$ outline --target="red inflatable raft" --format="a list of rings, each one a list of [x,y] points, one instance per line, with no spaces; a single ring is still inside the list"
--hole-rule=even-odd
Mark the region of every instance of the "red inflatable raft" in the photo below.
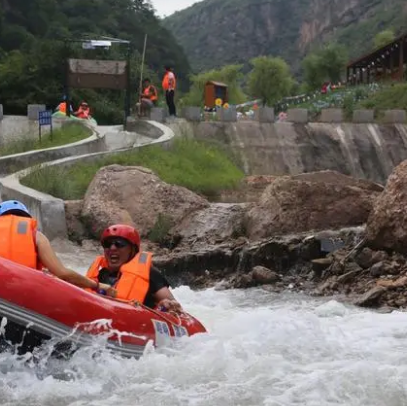
[[[54,338],[76,343],[80,345],[86,345],[92,342],[92,336],[103,333],[108,336],[107,347],[125,356],[140,357],[147,343],[153,341],[156,346],[180,336],[188,336],[206,332],[205,327],[195,318],[187,314],[176,316],[169,313],[154,310],[94,294],[72,285],[44,272],[37,271],[4,259],[0,258],[0,334],[4,343],[18,344],[20,352],[31,351],[48,339]]]

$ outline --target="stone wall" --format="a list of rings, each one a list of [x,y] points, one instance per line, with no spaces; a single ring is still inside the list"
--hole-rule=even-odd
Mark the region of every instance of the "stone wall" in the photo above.
[[[275,114],[274,109],[267,107],[261,107],[255,110],[254,116],[250,118],[241,116],[233,105],[227,109],[220,109],[213,116],[208,113],[204,113],[200,107],[182,107],[180,116],[190,122],[210,121],[229,122],[236,122],[242,119],[248,119],[262,123],[271,123],[283,121],[302,124],[312,122],[308,109],[296,108],[287,109],[285,119],[280,119],[278,114]],[[318,119],[313,122],[330,123],[375,123],[375,118],[374,110],[360,109],[354,111],[352,118],[346,118],[342,109],[333,108],[321,109],[321,112]],[[384,115],[380,122],[390,124],[402,124],[407,122],[407,113],[403,110],[388,110],[383,112]],[[151,119],[160,122],[166,122],[168,116],[165,108],[153,108],[151,112]]]

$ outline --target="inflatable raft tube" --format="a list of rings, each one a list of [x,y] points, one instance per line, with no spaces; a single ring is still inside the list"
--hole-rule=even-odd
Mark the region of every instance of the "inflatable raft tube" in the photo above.
[[[95,335],[102,334],[107,335],[107,347],[123,356],[137,358],[141,356],[146,345],[150,342],[158,346],[182,336],[191,336],[198,333],[205,333],[206,329],[198,320],[189,314],[177,315],[147,308],[144,306],[116,300],[87,291],[59,279],[48,273],[29,268],[4,259],[0,258],[0,277],[2,281],[0,285],[0,334],[4,342],[18,347],[19,354],[31,351],[53,337],[65,341],[69,336],[69,341],[79,346],[90,344]]]
[[[60,118],[65,117],[63,118],[68,118],[75,121],[86,122],[93,126],[97,126],[97,123],[95,119],[93,118],[85,119],[79,118],[73,115],[67,117],[66,114],[58,111],[54,113],[53,114],[52,116],[56,118]]]

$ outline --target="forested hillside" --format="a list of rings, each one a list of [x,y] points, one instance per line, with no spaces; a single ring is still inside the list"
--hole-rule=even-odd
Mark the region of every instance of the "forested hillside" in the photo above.
[[[403,0],[204,0],[165,19],[163,24],[171,30],[175,37],[184,48],[194,71],[200,71],[220,67],[227,64],[242,63],[246,64],[251,58],[261,55],[281,56],[289,63],[294,72],[298,73],[302,58],[311,50],[320,44],[330,41],[337,41],[347,47],[350,56],[354,57],[372,49],[374,35],[385,29],[391,29],[396,33],[406,31],[407,3]]]
[[[87,34],[92,36],[105,35],[130,40],[132,44],[133,58],[133,84],[136,92],[137,82],[136,78],[143,46],[144,34],[148,34],[148,44],[146,59],[149,74],[161,76],[164,65],[168,63],[174,66],[181,80],[186,79],[189,72],[188,62],[182,49],[167,30],[161,26],[147,1],[139,0],[0,0],[0,101],[8,113],[25,113],[27,103],[45,103],[53,107],[59,102],[63,92],[64,61],[67,54],[62,40],[68,38],[78,39]],[[86,98],[94,109],[97,119],[104,121],[120,121],[122,113],[123,96],[120,92],[86,90],[73,92],[74,102],[78,102],[82,98]],[[113,47],[108,51],[82,51],[80,45],[71,45],[70,57],[81,56],[92,58],[99,57],[104,59],[124,58],[126,49],[120,46]]]

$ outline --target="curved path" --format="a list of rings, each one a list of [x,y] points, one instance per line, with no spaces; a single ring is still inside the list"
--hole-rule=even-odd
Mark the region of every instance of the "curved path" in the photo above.
[[[20,179],[39,167],[35,166],[40,162],[42,166],[57,165],[69,165],[77,161],[91,162],[102,156],[114,154],[139,148],[147,145],[169,143],[174,138],[174,133],[169,127],[154,121],[143,121],[136,125],[138,132],[131,132],[123,131],[123,126],[99,126],[92,128],[95,132],[88,139],[72,144],[53,148],[22,153],[0,158],[0,167],[5,168],[14,168],[23,165],[27,168],[16,172],[11,170],[5,175],[0,176],[0,200],[16,199],[23,202],[38,221],[39,227],[51,240],[57,238],[67,238],[67,230],[65,214],[65,205],[63,200],[24,186],[20,184]]]

